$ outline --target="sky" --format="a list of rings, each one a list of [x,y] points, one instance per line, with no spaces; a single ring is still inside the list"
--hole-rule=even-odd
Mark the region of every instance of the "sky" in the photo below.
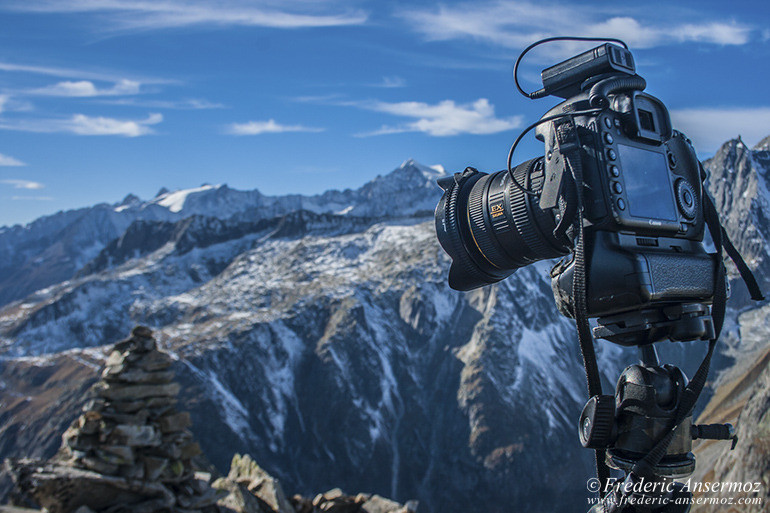
[[[469,165],[488,172],[503,169],[509,146],[521,130],[559,101],[555,97],[531,101],[516,93],[510,72],[520,50],[541,37],[568,35],[623,38],[630,46],[649,93],[661,99],[670,110],[674,126],[691,137],[701,157],[711,156],[722,142],[739,135],[751,146],[770,133],[770,7],[764,2],[685,1],[671,2],[430,1],[298,0],[0,0],[0,226],[27,223],[42,215],[103,202],[120,202],[129,192],[148,200],[164,187],[172,190],[224,183],[235,189],[258,189],[266,194],[314,194],[329,189],[355,188],[411,159],[457,172]],[[526,90],[539,89],[539,70],[594,45],[571,43],[540,47],[528,55],[519,72]],[[516,163],[543,153],[542,145],[529,135],[517,151]]]

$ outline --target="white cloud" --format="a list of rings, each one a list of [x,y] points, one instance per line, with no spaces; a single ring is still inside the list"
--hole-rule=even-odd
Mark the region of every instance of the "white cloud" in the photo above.
[[[372,84],[376,87],[389,88],[400,88],[406,86],[406,82],[402,77],[396,76],[385,76],[379,84]]]
[[[244,123],[233,123],[226,128],[225,132],[232,135],[258,135],[268,133],[303,132],[320,132],[325,130],[322,128],[308,127],[301,125],[283,125],[276,123],[274,119],[270,119],[267,121],[252,121]]]
[[[5,3],[5,10],[50,13],[100,13],[100,28],[110,27],[122,30],[149,30],[200,25],[231,26],[254,26],[282,28],[320,27],[363,24],[368,17],[364,12],[356,10],[333,10],[328,7],[331,2],[309,2],[305,0],[263,0],[257,4],[244,0],[220,0],[216,3],[197,0],[161,0],[152,2],[145,0],[45,0],[33,2],[19,0]]]
[[[54,199],[53,197],[45,196],[13,196],[12,195],[11,200],[17,201],[21,200],[42,201],[53,201]]]
[[[78,97],[113,96],[132,95],[139,94],[141,85],[138,81],[123,79],[114,84],[111,88],[99,89],[92,81],[66,81],[42,88],[36,89],[29,92],[32,94],[49,96]]]
[[[515,116],[507,118],[496,118],[493,106],[484,97],[472,103],[466,104],[457,104],[451,100],[445,100],[433,105],[421,102],[405,102],[389,103],[383,102],[349,103],[355,106],[400,117],[412,118],[416,120],[399,125],[393,126],[386,125],[375,131],[362,134],[359,136],[367,136],[409,132],[422,132],[432,136],[450,136],[462,134],[490,134],[521,127],[523,116]]]
[[[152,100],[132,98],[122,98],[120,99],[102,100],[101,103],[116,105],[130,106],[155,109],[197,110],[220,109],[227,108],[224,104],[212,102],[204,99],[165,100]]]
[[[39,190],[45,188],[44,184],[37,182],[27,180],[17,179],[5,179],[0,181],[0,183],[12,185],[17,189]]]
[[[163,119],[162,114],[154,113],[142,120],[130,120],[101,117],[92,117],[81,114],[77,114],[68,119],[10,120],[0,121],[0,129],[8,130],[47,133],[70,133],[78,135],[114,135],[130,137],[135,137],[155,133],[150,126],[160,123]]]
[[[6,155],[0,154],[0,166],[25,166],[25,163],[15,158]]]
[[[34,74],[84,80],[94,80],[118,83],[126,78],[113,73],[69,68],[64,68],[34,65],[5,62],[0,61],[0,71]],[[170,84],[177,83],[177,81],[152,77],[144,77],[134,79],[144,84]]]
[[[742,45],[748,42],[752,31],[750,27],[733,21],[711,20],[698,23],[662,23],[656,20],[648,22],[605,8],[597,9],[578,4],[570,6],[562,4],[495,1],[469,3],[410,10],[400,14],[414,29],[430,40],[474,39],[498,46],[518,49],[542,38],[564,34],[599,37],[613,37],[623,39],[633,48],[646,48],[688,41],[726,45]]]
[[[699,153],[712,153],[717,150],[722,143],[739,135],[751,147],[770,133],[770,107],[760,107],[756,108],[700,108],[671,110],[672,125],[687,135],[693,142]]]

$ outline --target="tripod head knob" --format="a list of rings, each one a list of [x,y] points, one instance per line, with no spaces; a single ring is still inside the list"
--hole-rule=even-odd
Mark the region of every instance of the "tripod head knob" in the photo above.
[[[582,446],[586,448],[601,449],[611,446],[615,438],[615,397],[611,395],[597,395],[590,398],[584,407],[580,417],[579,428],[579,435]]]

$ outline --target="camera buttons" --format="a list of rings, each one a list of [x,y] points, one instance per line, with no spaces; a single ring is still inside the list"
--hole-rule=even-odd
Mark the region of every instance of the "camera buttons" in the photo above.
[[[612,144],[614,141],[614,139],[610,133],[606,132],[605,134],[604,132],[604,139],[607,144]]]
[[[621,124],[620,119],[616,119],[618,118],[614,119],[614,123],[615,127],[620,128],[621,126]]]
[[[612,182],[611,188],[613,193],[620,194],[624,191],[620,182]]]
[[[610,166],[610,172],[613,177],[618,177],[620,176],[620,172],[619,168],[615,165],[611,165],[613,166]]]
[[[677,160],[676,155],[672,153],[668,153],[667,158],[668,156],[668,163],[670,168],[673,169],[675,168],[677,164]]]
[[[610,129],[612,128],[612,119],[609,117],[605,117],[604,119],[604,123],[607,128]]]
[[[619,198],[616,203],[619,210],[625,210],[626,204],[625,206],[625,201],[621,198]]]
[[[616,160],[617,156],[615,151],[612,149],[608,149],[607,151],[607,155],[608,159],[613,161]]]

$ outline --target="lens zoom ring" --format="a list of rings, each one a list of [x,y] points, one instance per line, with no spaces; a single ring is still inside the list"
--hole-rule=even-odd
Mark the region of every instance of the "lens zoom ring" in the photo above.
[[[527,194],[519,190],[513,183],[509,183],[509,193],[512,217],[518,233],[530,250],[530,254],[525,257],[532,261],[543,258],[541,255],[549,254],[550,252],[537,232],[538,230],[529,212],[528,203],[531,200]],[[515,169],[514,174],[517,183],[525,187],[530,187],[532,186],[527,179],[530,171],[530,166],[520,166]]]
[[[485,222],[484,205],[485,190],[488,182],[492,175],[487,175],[481,179],[476,183],[471,191],[469,199],[468,210],[469,222],[474,241],[482,256],[492,265],[499,268],[504,260],[503,256],[495,246],[492,238],[495,236],[487,226]]]

